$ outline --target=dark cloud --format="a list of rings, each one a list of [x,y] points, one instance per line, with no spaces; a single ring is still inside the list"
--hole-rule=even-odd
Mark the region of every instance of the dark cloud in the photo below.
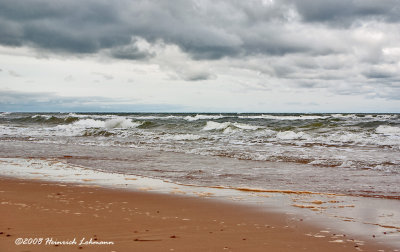
[[[389,71],[381,69],[373,68],[363,73],[364,76],[369,79],[392,79],[392,78],[396,77],[396,73]]]
[[[23,92],[7,90],[0,90],[0,111],[15,112],[34,112],[38,111],[45,112],[132,112],[177,111],[182,111],[184,107],[178,105],[164,104],[144,104],[138,103],[132,100],[112,99],[112,98],[88,96],[89,97],[70,97],[60,96],[54,93],[38,92]]]
[[[353,92],[375,93],[388,97],[390,93],[376,90],[382,81],[388,87],[400,78],[399,69],[395,67],[400,58],[394,54],[385,54],[384,49],[394,50],[398,48],[400,37],[398,30],[400,19],[400,0],[284,0],[280,1],[254,0],[245,1],[241,0],[166,0],[118,0],[114,1],[100,0],[32,0],[28,1],[0,0],[0,44],[8,46],[25,46],[56,53],[79,54],[103,53],[116,59],[148,61],[175,73],[180,78],[187,81],[197,81],[215,79],[216,75],[211,73],[213,68],[208,61],[223,62],[226,69],[232,66],[234,60],[244,61],[252,58],[256,61],[243,63],[240,67],[256,71],[300,88],[326,88],[341,95]],[[162,50],[169,47],[177,47],[186,55],[180,58],[163,56]],[[387,71],[380,65],[391,64],[394,70]],[[369,88],[364,89],[360,88],[362,82]],[[199,68],[196,64],[207,62]],[[141,46],[139,42],[144,42],[146,46]]]
[[[128,43],[130,40],[130,35],[123,29],[127,28],[120,24],[118,18],[118,10],[111,4],[106,1],[57,1],[37,0],[22,2],[17,2],[10,0],[0,0],[0,42],[6,45],[32,45],[47,50],[59,51],[77,53],[93,53],[100,49]]]
[[[319,44],[316,38],[289,26],[297,11],[307,21],[321,21],[341,19],[345,15],[348,19],[356,20],[358,16],[368,15],[383,16],[388,20],[393,18],[391,13],[397,8],[398,4],[389,8],[390,4],[364,4],[372,1],[354,1],[346,5],[347,1],[286,1],[263,4],[263,1],[226,1],[218,0],[194,1],[180,0],[168,1],[158,0],[152,1],[138,0],[134,1],[124,0],[113,1],[97,0],[70,0],[66,1],[34,0],[21,2],[12,0],[0,0],[0,44],[17,46],[26,45],[56,52],[79,53],[95,53],[102,49],[111,49],[111,55],[116,58],[127,59],[145,59],[151,55],[131,45],[131,38],[140,37],[152,43],[159,41],[177,45],[195,59],[219,59],[225,57],[238,57],[242,55],[262,54],[269,55],[281,55],[306,52],[320,54],[335,53],[335,48],[326,44]]]
[[[397,0],[386,0],[382,1],[370,0],[337,0],[333,1],[325,0],[304,0],[300,1],[290,0],[288,2],[293,4],[305,22],[317,22],[328,23],[337,26],[347,26],[364,20],[375,20],[387,22],[400,22],[400,2]]]
[[[191,81],[197,81],[213,79],[216,77],[207,72],[198,72],[196,73],[189,73],[185,75],[181,76],[184,80]]]
[[[145,50],[141,50],[135,43],[127,45],[116,47],[112,49],[111,50],[111,56],[115,58],[121,59],[132,60],[139,60],[148,59],[153,57],[156,55],[153,53]]]

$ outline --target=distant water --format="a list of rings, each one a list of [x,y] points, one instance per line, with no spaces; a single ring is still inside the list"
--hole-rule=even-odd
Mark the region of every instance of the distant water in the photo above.
[[[65,113],[0,113],[0,157],[27,157],[58,158],[94,169],[147,176],[186,184],[271,189],[303,190],[400,199],[400,114],[163,114],[152,113],[116,114],[94,113],[87,114]]]

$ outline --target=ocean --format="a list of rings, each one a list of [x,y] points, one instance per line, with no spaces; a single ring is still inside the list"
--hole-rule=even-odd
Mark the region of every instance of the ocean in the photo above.
[[[219,114],[201,113],[5,113],[0,113],[0,158],[18,158],[57,159],[67,163],[81,166],[98,171],[134,175],[163,180],[178,184],[211,187],[242,188],[261,190],[281,190],[305,191],[400,200],[400,114],[253,114],[223,113]]]

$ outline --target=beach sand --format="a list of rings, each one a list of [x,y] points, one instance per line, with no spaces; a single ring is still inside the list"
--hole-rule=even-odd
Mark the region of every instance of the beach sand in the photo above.
[[[294,221],[283,213],[279,214],[260,211],[253,207],[231,204],[210,199],[145,192],[128,191],[91,186],[87,186],[31,180],[21,180],[2,177],[0,181],[0,251],[121,251],[319,251],[378,251],[377,244],[360,244],[351,237],[326,232],[299,218]],[[16,245],[15,242],[22,242],[19,238],[43,238],[41,245]],[[57,244],[57,242],[70,242],[71,244]]]

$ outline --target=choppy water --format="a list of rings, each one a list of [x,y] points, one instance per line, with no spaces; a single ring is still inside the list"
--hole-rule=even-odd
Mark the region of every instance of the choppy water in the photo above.
[[[55,114],[15,113],[1,113],[0,118],[0,156],[5,157],[19,156],[50,157],[59,158],[95,169],[155,177],[181,183],[213,186],[218,185],[270,189],[306,190],[378,197],[400,198],[400,114],[142,114],[89,114],[59,113]]]

